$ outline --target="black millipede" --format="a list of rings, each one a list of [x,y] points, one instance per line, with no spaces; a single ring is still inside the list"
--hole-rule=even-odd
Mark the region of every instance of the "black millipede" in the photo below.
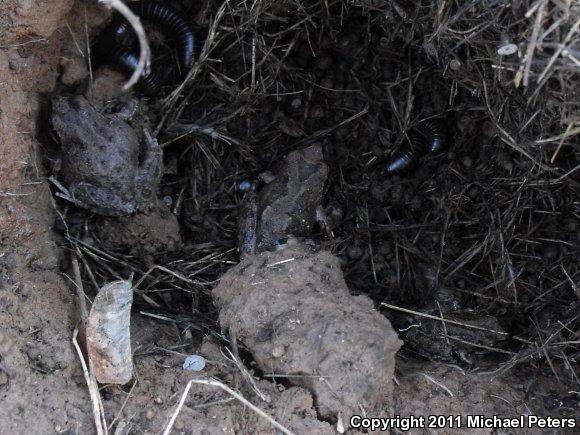
[[[122,45],[115,44],[110,47],[108,53],[113,64],[128,77],[134,72],[138,65],[139,59],[137,55]],[[160,77],[151,70],[147,72],[143,72],[139,80],[138,85],[139,89],[147,96],[152,96],[158,93],[161,89],[162,81]]]
[[[192,30],[184,17],[177,11],[168,5],[155,1],[146,0],[138,2],[130,3],[130,8],[141,18],[151,22],[159,27],[165,36],[176,42],[181,76],[186,75],[195,60],[196,48],[196,40]],[[135,45],[136,37],[132,28],[124,18],[118,16],[102,31],[102,37],[98,43],[97,52],[103,62],[115,65],[127,75],[133,74],[138,62],[138,49]],[[154,72],[150,71],[142,74],[139,84],[141,91],[148,95],[155,95],[160,89],[162,81]]]
[[[414,129],[408,136],[407,144],[390,157],[385,166],[387,174],[400,174],[408,171],[414,168],[422,157],[428,154],[441,152],[446,147],[446,134],[444,125],[441,119],[433,118],[420,123],[418,128]]]

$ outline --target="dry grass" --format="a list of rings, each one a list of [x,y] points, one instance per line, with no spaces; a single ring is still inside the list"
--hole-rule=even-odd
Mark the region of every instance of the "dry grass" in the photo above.
[[[277,1],[259,0],[252,2],[208,2],[189,11],[207,38],[199,61],[184,83],[153,110],[166,160],[175,164],[177,172],[164,178],[163,194],[173,197],[173,211],[180,217],[188,243],[185,251],[172,257],[160,256],[152,270],[137,258],[101,250],[96,243],[86,243],[85,238],[93,237],[90,225],[68,237],[83,266],[84,278],[94,285],[132,271],[145,304],[163,315],[178,319],[204,333],[214,328],[215,316],[208,293],[221,274],[236,261],[237,210],[243,194],[236,189],[237,182],[257,179],[260,173],[271,169],[289,151],[314,141],[322,143],[331,172],[326,195],[329,214],[334,216],[333,237],[317,234],[323,245],[344,259],[344,271],[353,291],[370,295],[376,300],[419,311],[435,302],[453,301],[458,311],[496,316],[509,334],[524,338],[494,345],[514,357],[497,361],[498,371],[539,358],[565,383],[577,384],[579,280],[578,254],[580,205],[578,197],[580,114],[580,5],[572,0],[469,1]],[[403,178],[386,178],[379,166],[420,120],[437,115],[446,118],[452,145],[444,155],[426,160],[418,171]],[[499,56],[498,49],[512,43],[518,49],[511,55]]]

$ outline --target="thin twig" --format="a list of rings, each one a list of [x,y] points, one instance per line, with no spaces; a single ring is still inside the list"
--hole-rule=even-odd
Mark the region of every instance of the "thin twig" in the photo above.
[[[82,368],[83,374],[89,390],[96,429],[98,435],[105,435],[108,433],[106,421],[104,416],[103,407],[95,378],[89,371],[84,357],[77,340],[78,328],[75,328],[73,333],[72,342],[77,352]]]
[[[244,405],[249,408],[261,417],[265,418],[268,421],[275,427],[286,435],[293,435],[295,434],[279,423],[265,412],[250,402],[241,395],[218,380],[212,379],[191,379],[188,383],[181,398],[177,407],[163,433],[163,435],[169,435],[176,419],[184,404],[192,384],[207,385],[217,387],[223,390],[239,401]]]

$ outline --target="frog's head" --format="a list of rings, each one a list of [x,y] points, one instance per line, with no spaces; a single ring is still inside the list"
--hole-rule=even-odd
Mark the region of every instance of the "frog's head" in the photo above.
[[[95,111],[87,100],[81,96],[58,96],[52,100],[52,113],[51,120],[54,128],[61,138],[66,131],[70,130],[71,126],[85,125],[94,115]]]

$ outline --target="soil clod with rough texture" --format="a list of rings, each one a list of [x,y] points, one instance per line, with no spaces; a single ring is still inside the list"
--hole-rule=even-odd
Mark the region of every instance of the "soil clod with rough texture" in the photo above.
[[[250,256],[226,273],[213,293],[220,308],[220,324],[248,348],[261,370],[268,373],[287,374],[291,383],[305,387],[313,393],[320,418],[335,420],[339,414],[347,421],[351,415],[360,413],[361,407],[372,416],[380,413],[391,398],[394,358],[401,344],[387,319],[374,309],[372,301],[365,296],[352,296],[345,283],[338,259],[327,252],[314,253],[307,247],[292,240],[283,250]]]

